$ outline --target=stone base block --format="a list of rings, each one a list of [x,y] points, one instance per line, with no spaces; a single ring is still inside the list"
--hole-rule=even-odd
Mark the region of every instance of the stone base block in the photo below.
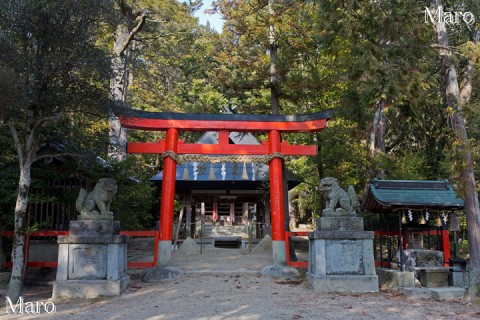
[[[57,281],[53,282],[53,291],[52,298],[54,301],[75,299],[80,298],[86,299],[107,296],[119,296],[129,286],[130,280],[130,276],[124,276],[117,280],[79,280]]]
[[[469,275],[468,271],[457,271],[453,270],[455,271],[450,272],[449,280],[449,284],[450,286],[459,287],[468,287],[469,283]]]
[[[449,269],[448,267],[428,267],[424,268],[416,268],[419,275],[419,280],[422,286],[431,288],[448,287],[448,283]]]
[[[430,289],[428,288],[399,288],[399,293],[412,298],[416,298],[429,299],[432,297],[432,293]]]
[[[379,292],[378,279],[378,275],[337,275],[317,276],[308,272],[306,276],[310,287],[317,292]]]
[[[171,240],[162,240],[158,241],[158,251],[157,266],[166,266],[169,262],[171,258],[172,247],[172,243]]]
[[[344,231],[348,230],[363,231],[364,229],[363,218],[355,216],[344,216],[340,217],[322,217],[317,220],[317,231]]]
[[[277,265],[270,265],[263,267],[261,271],[259,272],[263,275],[266,275],[271,276],[277,278],[296,278],[300,277],[300,275],[297,269],[293,267]]]
[[[379,286],[381,290],[398,290],[402,287],[415,287],[415,280],[414,273],[405,271],[403,272],[396,270],[379,268],[375,270],[379,280]]]
[[[462,288],[453,287],[449,287],[447,288],[433,288],[429,290],[431,290],[432,298],[443,301],[448,301],[460,299],[463,299],[466,291],[466,289]]]
[[[170,266],[165,266],[167,267],[157,267],[145,270],[143,274],[141,280],[144,282],[157,282],[170,280],[175,278],[180,275],[185,273],[184,271],[179,268]]]
[[[399,292],[404,295],[415,299],[420,298],[425,299],[429,299],[433,298],[433,299],[441,301],[450,301],[459,299],[463,298],[466,291],[464,288],[451,287],[441,288],[425,288],[400,288]]]
[[[69,231],[69,235],[86,236],[116,235],[118,235],[120,231],[120,225],[119,221],[107,220],[80,220],[70,220]],[[77,216],[80,218],[81,216]]]
[[[272,240],[272,247],[273,261],[274,265],[286,265],[286,241]]]

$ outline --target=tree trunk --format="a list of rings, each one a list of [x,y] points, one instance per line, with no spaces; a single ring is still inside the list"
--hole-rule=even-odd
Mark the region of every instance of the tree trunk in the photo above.
[[[112,59],[111,64],[113,75],[110,82],[110,88],[111,98],[117,106],[126,107],[127,90],[129,83],[128,59],[131,45],[134,40],[135,35],[141,31],[146,21],[146,12],[134,12],[133,8],[128,5],[125,1],[119,0],[118,3],[120,11],[123,16],[123,22],[118,25],[116,31]],[[109,118],[110,133],[109,131],[109,157],[118,161],[122,161],[126,159],[127,153],[127,133],[125,128],[122,128],[118,118],[112,111]],[[130,30],[128,24],[136,21],[136,25]]]
[[[370,135],[370,155],[371,167],[369,171],[369,176],[371,180],[374,170],[377,177],[381,179],[385,178],[385,174],[383,170],[377,170],[375,167],[375,156],[379,153],[377,152],[385,153],[385,142],[384,138],[386,127],[386,120],[384,114],[385,100],[381,99],[377,104]]]
[[[31,182],[30,173],[30,165],[24,165],[20,171],[20,176],[18,184],[18,188],[17,199],[15,208],[14,235],[12,253],[12,257],[13,265],[7,295],[13,302],[17,301],[20,296],[23,287],[24,275],[24,269],[25,265],[24,256],[25,221],[28,203],[28,194]]]
[[[376,108],[372,124],[369,141],[369,150],[370,162],[367,168],[365,184],[364,190],[364,194],[366,194],[370,185],[370,181],[374,176],[374,171],[377,178],[383,179],[385,178],[385,174],[383,170],[376,170],[375,165],[375,157],[379,151],[385,153],[385,145],[384,136],[386,128],[385,117],[383,112],[385,105],[385,101],[386,100],[382,99],[376,104]]]
[[[452,61],[452,54],[449,48],[449,43],[446,25],[444,22],[439,21],[435,23],[435,29],[440,52],[441,71],[445,87],[445,98],[447,107],[452,108],[454,112],[452,119],[453,128],[458,145],[457,151],[463,155],[464,161],[460,174],[460,179],[465,191],[464,198],[466,218],[467,222],[470,262],[470,284],[468,292],[468,299],[474,299],[478,294],[478,286],[480,282],[480,217],[479,202],[476,187],[471,149],[468,140],[461,102],[459,83],[455,66]],[[432,0],[431,3],[434,10],[443,9],[443,5],[441,0]]]
[[[273,21],[275,14],[273,6],[273,0],[269,0],[268,5],[270,17],[269,36],[269,41],[270,63],[270,78],[271,98],[272,114],[280,114],[279,93],[278,83],[277,62],[277,53],[278,47],[277,47],[275,30]]]
[[[126,95],[128,83],[128,71],[127,64],[128,49],[124,49],[124,44],[128,37],[129,33],[127,26],[125,24],[121,24],[117,27],[114,45],[114,51],[111,63],[112,72],[113,74],[110,83],[110,89],[111,97],[117,107],[125,106],[126,101]],[[122,161],[126,159],[126,150],[127,136],[126,129],[122,128],[118,117],[112,113],[109,118],[109,157],[118,161]]]
[[[386,117],[384,112],[386,103],[383,99],[381,102],[382,108],[381,106],[380,118],[378,122],[377,131],[377,135],[376,139],[377,143],[377,152],[384,154],[386,153],[385,137],[386,127]],[[385,179],[385,173],[383,169],[378,169],[378,168],[374,171],[376,172],[376,176],[380,179]]]

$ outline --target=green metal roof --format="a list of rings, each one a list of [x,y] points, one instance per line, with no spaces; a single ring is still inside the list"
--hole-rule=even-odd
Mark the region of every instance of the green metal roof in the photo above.
[[[434,210],[461,210],[464,206],[464,201],[458,197],[450,184],[447,180],[439,181],[403,180],[381,180],[373,179],[368,190],[364,207],[366,211],[373,212],[388,212],[400,208],[424,208]]]

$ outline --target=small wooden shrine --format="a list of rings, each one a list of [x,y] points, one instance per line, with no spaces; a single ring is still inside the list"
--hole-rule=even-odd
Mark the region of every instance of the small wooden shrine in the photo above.
[[[390,267],[394,258],[394,251],[400,252],[400,267],[403,266],[402,251],[408,249],[429,249],[443,251],[444,265],[448,266],[450,258],[449,225],[451,218],[455,218],[454,213],[463,209],[465,203],[456,194],[452,186],[447,180],[439,181],[397,180],[380,180],[374,179],[371,183],[367,192],[364,203],[364,211],[379,215],[374,227],[377,245],[376,266]]]

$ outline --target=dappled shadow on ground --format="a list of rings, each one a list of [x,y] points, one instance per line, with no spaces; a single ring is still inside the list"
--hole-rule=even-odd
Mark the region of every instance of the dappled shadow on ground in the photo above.
[[[328,319],[474,319],[480,317],[480,306],[465,305],[460,302],[441,302],[419,299],[413,300],[392,292],[368,294],[333,294],[315,293],[307,288],[304,281],[296,279],[275,279],[267,276],[255,275],[191,275],[182,275],[174,280],[156,283],[143,283],[137,280],[133,281],[129,289],[121,297],[86,300],[79,299],[67,302],[56,303],[57,310],[56,314],[46,315],[22,316],[21,319],[164,319]],[[46,292],[36,289],[26,296],[27,300],[45,297]],[[18,316],[1,315],[0,319],[19,319]]]
[[[220,272],[198,273],[189,273],[168,281],[155,283],[144,283],[134,278],[129,288],[120,297],[91,299],[92,300],[78,299],[66,302],[56,302],[56,314],[7,315],[1,310],[0,319],[86,319],[149,319],[153,320],[188,319],[210,320],[231,319],[249,320],[264,319],[469,319],[480,318],[480,305],[466,305],[461,302],[442,302],[408,298],[393,292],[386,292],[363,294],[339,294],[315,293],[308,288],[304,279],[273,278],[252,272],[226,273],[221,270],[258,270],[266,264],[271,264],[270,254],[255,256],[242,249],[211,249],[202,254],[172,255],[172,264],[190,270],[220,270]],[[35,281],[26,287],[25,301],[46,301],[51,295],[51,286],[40,285]]]

